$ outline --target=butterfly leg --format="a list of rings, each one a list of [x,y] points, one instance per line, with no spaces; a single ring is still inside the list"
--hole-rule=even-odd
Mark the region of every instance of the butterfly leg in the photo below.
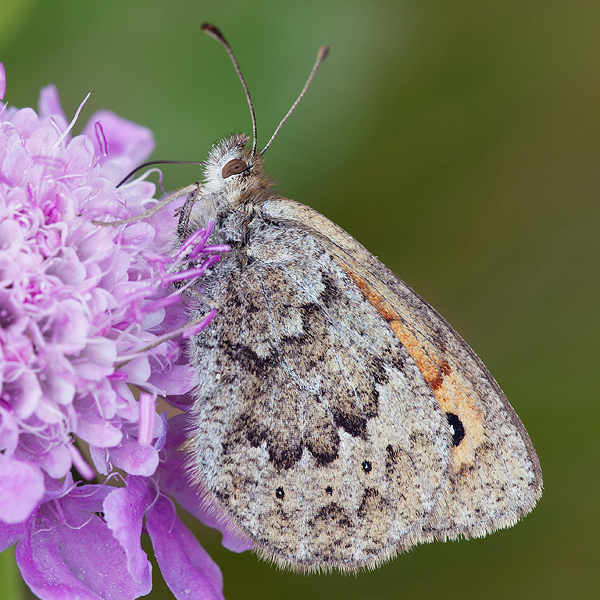
[[[196,187],[193,191],[189,193],[185,202],[179,210],[179,220],[177,228],[177,237],[182,243],[191,233],[189,225],[192,209],[195,202],[200,194],[201,188],[201,183],[196,182]]]

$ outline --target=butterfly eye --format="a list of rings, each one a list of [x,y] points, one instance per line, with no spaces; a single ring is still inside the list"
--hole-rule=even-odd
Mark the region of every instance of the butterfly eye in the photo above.
[[[225,164],[222,170],[222,176],[224,179],[236,174],[238,174],[244,171],[248,168],[246,164],[243,160],[239,159],[234,159]]]

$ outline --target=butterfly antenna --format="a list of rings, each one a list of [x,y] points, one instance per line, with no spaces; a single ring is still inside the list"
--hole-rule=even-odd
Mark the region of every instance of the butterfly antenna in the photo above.
[[[159,164],[177,164],[194,165],[205,166],[205,162],[189,161],[160,160],[155,160],[146,162],[129,172],[116,186],[117,188],[121,186],[131,178],[135,173],[144,168],[152,165]]]
[[[260,153],[261,157],[264,154],[275,138],[285,122],[294,111],[302,99],[311,83],[318,69],[329,53],[329,46],[325,45],[320,47],[316,61],[303,89],[298,97],[287,113],[281,121],[269,141]]]
[[[208,23],[204,23],[201,27],[204,32],[223,45],[228,53],[232,61],[244,89],[250,110],[253,130],[253,140],[252,155],[256,155],[257,143],[257,129],[255,113],[248,87],[243,76],[236,58],[230,46],[219,29],[215,25]]]

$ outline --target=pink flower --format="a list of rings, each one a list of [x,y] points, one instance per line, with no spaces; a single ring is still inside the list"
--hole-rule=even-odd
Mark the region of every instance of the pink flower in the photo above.
[[[80,135],[73,138],[54,86],[42,89],[38,111],[0,106],[0,552],[17,541],[16,558],[26,583],[41,598],[132,598],[147,594],[151,588],[150,564],[139,543],[144,524],[153,541],[161,571],[177,598],[187,597],[190,590],[207,598],[222,598],[222,579],[218,568],[176,516],[169,492],[199,518],[218,526],[200,510],[199,494],[188,486],[183,460],[175,449],[182,442],[182,420],[177,418],[171,425],[155,411],[157,395],[168,396],[181,407],[188,404],[195,377],[185,358],[181,339],[172,336],[187,325],[186,299],[169,287],[168,266],[186,258],[169,252],[176,220],[172,210],[163,210],[146,220],[113,227],[101,227],[93,221],[114,221],[138,215],[154,205],[155,186],[141,178],[116,189],[117,181],[152,152],[154,145],[152,133],[107,111],[96,113]],[[217,249],[204,246],[208,235],[200,230],[192,240],[196,257],[218,260]],[[231,536],[226,522],[220,524],[226,546],[240,552],[249,545]],[[104,484],[75,485],[71,470],[90,482],[99,474],[110,475]],[[126,474],[126,487],[112,487],[115,466]],[[5,91],[4,68],[0,63],[0,99]],[[131,391],[131,385],[143,391],[138,400]],[[88,460],[79,450],[89,448]],[[190,278],[203,271],[188,271]]]

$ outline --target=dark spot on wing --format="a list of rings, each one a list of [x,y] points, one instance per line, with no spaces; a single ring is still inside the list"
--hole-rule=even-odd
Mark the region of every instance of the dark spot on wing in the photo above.
[[[463,425],[459,418],[456,414],[452,413],[446,413],[447,418],[449,423],[452,435],[452,446],[455,447],[459,446],[465,436],[465,430]]]
[[[278,366],[278,361],[274,358],[270,356],[266,357],[261,357],[248,346],[240,343],[236,343],[226,339],[222,339],[220,343],[220,348],[231,360],[242,364],[245,370],[258,377],[264,377],[270,374],[275,367]]]
[[[283,446],[276,440],[271,440],[267,443],[267,447],[269,454],[269,460],[277,469],[286,470],[295,465],[301,458],[304,444],[294,445],[290,444]]]
[[[328,308],[338,302],[340,297],[340,292],[334,280],[330,276],[323,272],[321,275],[321,281],[324,286],[324,290],[320,293],[319,298],[323,305]]]
[[[386,364],[384,360],[379,356],[373,356],[368,363],[367,367],[370,374],[373,378],[376,384],[386,385],[389,381],[389,376],[386,370]]]
[[[376,488],[365,488],[361,504],[357,511],[357,515],[361,518],[371,515],[376,512],[383,512],[387,507],[386,500],[382,497]]]
[[[366,431],[367,419],[354,413],[346,412],[341,409],[340,402],[337,406],[332,407],[332,411],[335,423],[339,427],[343,428],[346,432],[354,437],[358,437],[366,439],[367,435]]]
[[[322,507],[316,514],[313,522],[316,527],[321,528],[324,524],[325,526],[330,525],[339,528],[350,529],[355,527],[344,509],[335,503],[333,502]],[[317,522],[321,520],[321,524]]]
[[[333,432],[323,437],[322,441],[327,443],[310,443],[306,444],[307,449],[309,450],[315,459],[319,467],[325,466],[331,463],[338,458],[340,440],[338,432]]]

